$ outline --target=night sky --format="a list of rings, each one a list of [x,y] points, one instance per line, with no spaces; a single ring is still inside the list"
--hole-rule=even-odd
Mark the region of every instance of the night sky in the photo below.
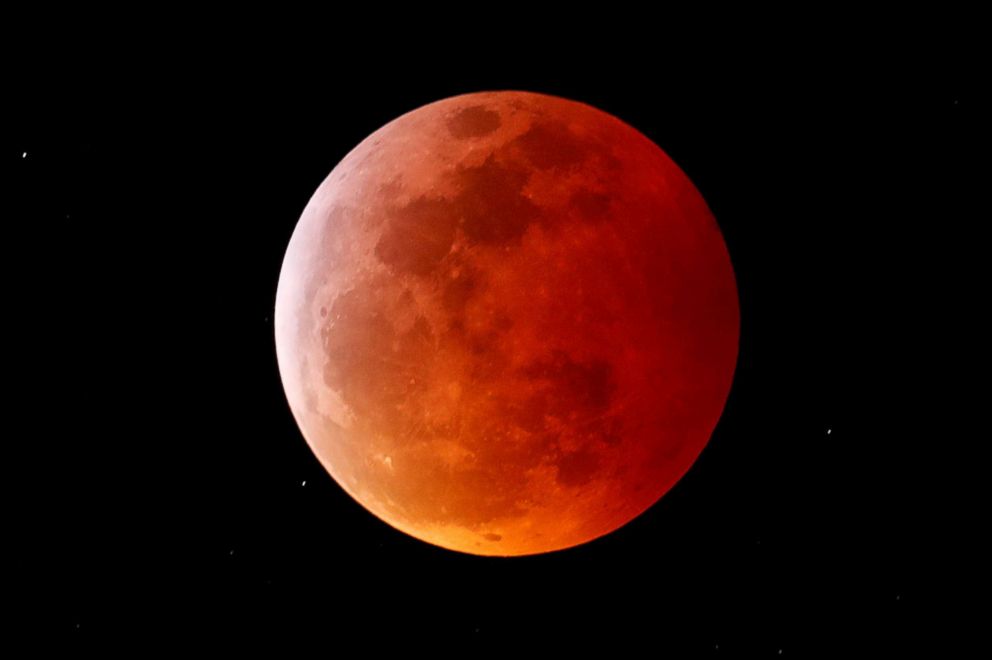
[[[19,610],[42,639],[78,644],[119,640],[324,641],[331,652],[345,639],[371,649],[384,640],[450,651],[640,645],[649,654],[807,657],[826,651],[898,655],[974,627],[938,595],[966,561],[954,549],[957,514],[946,513],[950,469],[962,456],[956,421],[937,411],[943,365],[956,350],[951,312],[971,294],[945,283],[965,279],[970,258],[951,253],[955,241],[975,245],[968,223],[977,219],[963,192],[975,176],[973,82],[962,74],[954,57],[710,56],[702,46],[674,61],[645,47],[606,57],[561,46],[513,58],[403,57],[383,66],[343,67],[332,53],[282,61],[225,53],[193,62],[165,55],[136,64],[118,55],[21,74],[23,84],[5,103],[22,107],[4,148],[16,215],[7,216],[8,323],[22,344],[8,344],[21,392],[7,404],[30,417],[13,440],[28,456],[5,466],[26,482],[10,500],[30,562],[10,569],[30,586]],[[661,146],[697,185],[721,226],[737,274],[742,324],[739,362],[729,402],[709,445],[687,475],[649,511],[612,535],[567,551],[515,559],[478,558],[433,547],[395,531],[350,499],[322,469],[290,416],[277,371],[272,316],[280,264],[295,223],[315,188],[346,153],[371,132],[406,111],[456,93],[515,88],[560,95],[599,107],[631,124]]]

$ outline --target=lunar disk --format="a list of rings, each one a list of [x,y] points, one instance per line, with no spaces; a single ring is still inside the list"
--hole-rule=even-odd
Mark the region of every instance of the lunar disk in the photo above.
[[[522,91],[455,96],[411,111],[371,134],[339,163],[314,193],[294,230],[281,270],[274,310],[278,367],[290,408],[309,446],[341,488],[380,519],[416,538],[453,550],[482,555],[526,555],[576,546],[618,529],[651,506],[690,468],[712,434],[728,396],[739,349],[739,308],[733,269],[719,227],[695,186],[661,149],[634,128],[590,105]]]

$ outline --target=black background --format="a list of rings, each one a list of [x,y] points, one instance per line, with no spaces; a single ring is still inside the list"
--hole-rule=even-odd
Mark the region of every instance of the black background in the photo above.
[[[975,163],[973,81],[962,73],[960,52],[857,52],[829,42],[821,48],[713,51],[707,43],[672,52],[600,50],[557,44],[487,57],[405,54],[377,65],[339,47],[273,61],[270,50],[184,55],[181,47],[131,61],[129,49],[22,71],[25,84],[7,102],[22,109],[6,152],[17,214],[5,242],[13,365],[25,367],[13,406],[29,417],[11,446],[28,448],[26,461],[12,460],[13,507],[30,560],[11,569],[30,586],[23,611],[45,640],[185,640],[358,642],[367,650],[387,641],[419,640],[436,651],[469,652],[501,643],[513,648],[643,644],[649,654],[808,656],[827,649],[893,654],[952,639],[970,620],[949,614],[941,589],[954,581],[957,524],[944,506],[948,470],[962,455],[953,420],[937,412],[942,366],[954,349],[952,311],[970,295],[960,285],[969,260],[951,244],[969,244],[975,211],[964,201]],[[578,99],[616,115],[658,143],[696,183],[721,225],[736,271],[742,310],[740,358],[729,402],[711,442],[685,478],[652,509],[619,531],[587,545],[550,555],[502,560],[456,554],[408,538],[368,514],[326,475],[297,430],[282,393],[275,358],[271,315],[282,254],[308,197],[339,160],[366,135],[402,113],[449,95],[490,89],[525,89]]]

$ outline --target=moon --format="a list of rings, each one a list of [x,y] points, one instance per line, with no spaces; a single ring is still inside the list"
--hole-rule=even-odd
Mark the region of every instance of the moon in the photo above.
[[[589,105],[548,95],[503,91],[459,95],[420,107],[383,126],[348,153],[319,186],[302,213],[287,248],[279,277],[274,318],[278,366],[290,409],[307,443],[335,481],[371,513],[404,533],[438,546],[471,554],[509,556],[549,552],[583,544],[618,529],[653,505],[687,472],[711,437],[729,395],[739,349],[739,304],[733,268],[720,228],[694,184],[658,146],[627,123]]]

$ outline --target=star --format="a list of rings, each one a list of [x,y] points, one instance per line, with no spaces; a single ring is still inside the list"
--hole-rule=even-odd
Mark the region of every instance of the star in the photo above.
[[[27,152],[23,152],[22,155],[22,159],[25,159],[27,156],[28,155]]]

